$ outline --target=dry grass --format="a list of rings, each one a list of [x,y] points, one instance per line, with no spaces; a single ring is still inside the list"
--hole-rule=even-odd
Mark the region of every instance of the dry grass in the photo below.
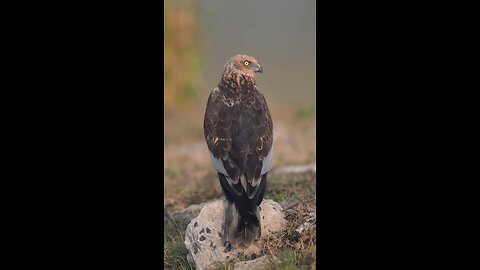
[[[185,231],[187,226],[189,222],[184,220],[179,219],[174,221],[169,218],[164,224],[164,269],[195,269],[195,267],[190,265],[187,259],[188,250],[186,248],[184,244],[183,232]]]
[[[264,242],[263,251],[265,255],[269,255],[277,257],[280,261],[272,261],[271,269],[316,269],[316,226],[313,226],[304,232],[300,233],[296,231],[300,226],[306,222],[313,212],[315,212],[316,207],[314,199],[309,201],[304,203],[299,203],[297,206],[286,211],[287,227],[276,237],[271,237]]]
[[[271,178],[267,198],[277,198],[277,201],[284,206],[285,216],[287,223],[286,228],[281,232],[277,233],[275,237],[271,237],[265,241],[262,248],[262,252],[259,256],[266,255],[274,256],[280,259],[271,262],[271,269],[315,269],[316,263],[316,226],[313,226],[301,233],[296,232],[296,229],[310,219],[316,208],[315,190],[316,192],[315,178],[314,174],[309,173],[295,176],[277,176]],[[185,220],[179,219],[174,222],[170,220],[166,221],[164,234],[165,248],[164,269],[194,269],[194,266],[189,264],[186,258],[188,252],[183,243],[184,239],[182,234],[185,230],[189,222]],[[241,261],[245,261],[254,259],[258,256],[253,255],[250,256],[240,255],[234,260],[218,267],[218,269],[233,269],[235,263]],[[199,192],[196,199],[203,202],[207,199],[202,196],[203,192]]]

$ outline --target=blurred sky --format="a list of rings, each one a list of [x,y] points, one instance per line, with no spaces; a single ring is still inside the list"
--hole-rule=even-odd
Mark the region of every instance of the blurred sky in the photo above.
[[[257,84],[268,100],[278,103],[287,103],[293,106],[315,106],[315,48],[316,44],[315,33],[315,0],[244,0],[240,1],[228,0],[198,0],[200,27],[203,42],[203,88],[201,95],[207,95],[217,84],[224,69],[224,65],[231,56],[241,53],[248,54],[256,57],[264,69],[264,73],[257,79]]]

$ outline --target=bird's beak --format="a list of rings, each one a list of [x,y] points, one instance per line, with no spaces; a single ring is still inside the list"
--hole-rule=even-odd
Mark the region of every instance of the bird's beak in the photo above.
[[[258,63],[255,69],[255,72],[258,73],[263,74],[263,69],[261,65],[259,64]]]

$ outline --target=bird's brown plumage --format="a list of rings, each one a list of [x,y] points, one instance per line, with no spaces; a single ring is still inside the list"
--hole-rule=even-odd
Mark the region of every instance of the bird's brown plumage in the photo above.
[[[217,87],[210,93],[207,103],[204,122],[204,133],[206,142],[211,155],[212,162],[218,173],[221,185],[227,199],[233,205],[227,206],[225,214],[226,218],[225,239],[233,243],[239,242],[247,246],[256,238],[260,236],[260,221],[258,217],[258,208],[264,196],[267,174],[271,167],[273,140],[273,126],[271,116],[265,99],[256,86],[256,73],[261,73],[263,69],[255,58],[245,55],[238,55],[231,58],[227,63],[221,79]],[[239,217],[234,217],[237,212]],[[232,220],[228,220],[230,214]]]

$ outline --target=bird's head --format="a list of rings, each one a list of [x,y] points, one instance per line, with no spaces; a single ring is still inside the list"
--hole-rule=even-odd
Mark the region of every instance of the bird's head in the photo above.
[[[238,71],[239,71],[252,78],[256,78],[256,74],[258,73],[263,74],[263,69],[262,67],[254,57],[248,55],[240,54],[235,56],[234,56],[228,61],[227,65],[231,66]]]

